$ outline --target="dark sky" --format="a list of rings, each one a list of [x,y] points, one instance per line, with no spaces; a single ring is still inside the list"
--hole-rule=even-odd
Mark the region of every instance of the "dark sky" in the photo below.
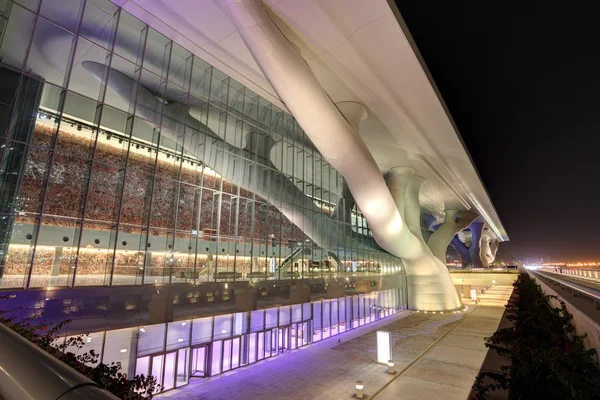
[[[500,245],[498,259],[546,257],[552,260],[600,260],[600,124],[600,5],[592,6],[595,1],[582,2],[486,1],[396,0],[399,9],[454,119],[512,241]]]

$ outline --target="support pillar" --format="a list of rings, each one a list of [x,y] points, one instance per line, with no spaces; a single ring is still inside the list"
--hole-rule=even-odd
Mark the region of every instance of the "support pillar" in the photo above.
[[[446,265],[446,255],[448,246],[453,238],[462,230],[469,226],[478,216],[467,211],[451,210],[446,210],[444,222],[440,225],[436,231],[432,233],[428,241],[428,245],[434,255]]]
[[[417,208],[417,212],[406,212],[407,220],[402,218],[378,165],[356,129],[341,113],[324,90],[301,55],[290,43],[266,12],[261,3],[254,0],[216,0],[215,2],[234,25],[255,61],[278,95],[326,161],[344,177],[355,200],[368,222],[377,243],[391,254],[402,258],[407,274],[409,298],[409,306],[415,309],[438,311],[459,309],[461,305],[446,266],[434,256],[422,238],[420,231],[420,212],[418,192],[422,180],[415,179],[405,191],[407,210]]]
[[[468,268],[472,265],[470,256],[468,248],[459,238],[458,234],[455,235],[450,244],[455,248],[461,257],[462,265],[463,268]]]
[[[485,266],[483,261],[481,257],[481,243],[482,235],[485,224],[486,223],[477,221],[472,223],[469,227],[472,234],[471,244],[468,249],[473,268],[482,268]]]
[[[498,248],[499,240],[487,229],[483,231],[482,236],[480,243],[480,252],[481,256],[484,266],[488,266],[494,262]]]

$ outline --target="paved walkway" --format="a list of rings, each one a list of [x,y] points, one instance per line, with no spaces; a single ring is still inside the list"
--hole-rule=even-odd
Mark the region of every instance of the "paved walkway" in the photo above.
[[[464,400],[468,393],[485,355],[482,338],[494,331],[502,314],[503,308],[471,305],[472,314],[431,314],[403,312],[399,315],[289,353],[218,376],[205,379],[192,379],[186,387],[163,394],[158,398],[222,400],[285,399],[297,400],[320,399],[351,399],[354,393],[355,381],[362,380],[365,385],[365,394],[371,396],[390,383],[376,398],[429,399],[438,398]],[[391,375],[386,373],[387,367],[376,363],[376,330],[386,330],[392,333],[393,351],[397,371],[410,367],[401,374]],[[426,392],[421,389],[433,383],[433,387]]]

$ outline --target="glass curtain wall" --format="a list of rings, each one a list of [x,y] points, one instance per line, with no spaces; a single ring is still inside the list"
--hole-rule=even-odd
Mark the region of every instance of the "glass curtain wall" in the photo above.
[[[402,289],[392,289],[307,303],[201,318],[188,319],[174,322],[92,333],[84,337],[84,346],[80,349],[67,349],[81,354],[92,349],[96,350],[104,363],[119,361],[128,374],[154,375],[166,391],[187,384],[190,377],[200,378],[217,375],[328,338],[393,315],[407,308],[405,293]]]
[[[21,0],[0,2],[0,86],[0,288],[30,288],[164,284],[179,282],[205,282],[394,273],[401,270],[401,262],[377,247],[359,210],[352,206],[349,216],[340,211],[353,202],[344,191],[344,178],[323,159],[293,117],[107,0],[69,0],[67,8],[63,0]]]

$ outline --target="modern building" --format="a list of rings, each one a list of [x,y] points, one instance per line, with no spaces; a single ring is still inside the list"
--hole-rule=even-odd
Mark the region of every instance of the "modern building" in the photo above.
[[[64,336],[91,332],[86,341],[108,361],[121,361],[127,373],[153,373],[167,389],[187,383],[188,377],[213,375],[358,327],[407,308],[440,312],[461,310],[461,304],[444,263],[450,241],[467,266],[483,267],[493,261],[498,243],[509,239],[452,121],[394,5],[385,1],[329,1],[180,0],[175,2],[143,0],[5,0],[0,5],[0,294],[12,295],[0,307],[20,307],[23,317],[43,310],[50,320],[73,319]]]

